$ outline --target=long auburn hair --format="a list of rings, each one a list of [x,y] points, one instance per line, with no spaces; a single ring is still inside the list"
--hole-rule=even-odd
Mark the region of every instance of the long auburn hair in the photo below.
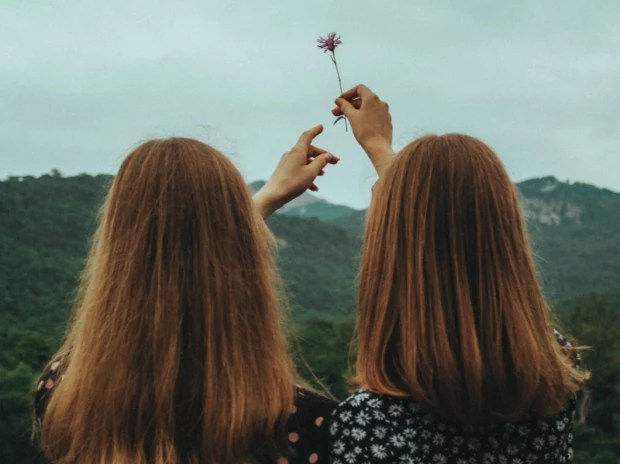
[[[390,395],[411,397],[424,409],[443,417],[465,423],[491,423],[551,415],[560,411],[588,374],[572,367],[570,355],[561,349],[553,334],[551,316],[540,288],[516,191],[500,161],[491,149],[479,140],[465,135],[449,134],[441,136],[424,136],[402,149],[376,185],[367,219],[360,276],[357,361],[355,383],[373,391]]]
[[[206,144],[189,138],[147,141],[126,157],[109,191],[82,279],[74,317],[65,342],[57,355],[68,357],[62,379],[55,387],[41,428],[42,448],[54,463],[196,464],[230,462],[254,462],[286,453],[284,426],[294,401],[295,372],[288,357],[279,308],[278,278],[273,259],[271,235],[256,210],[241,175],[224,155]]]

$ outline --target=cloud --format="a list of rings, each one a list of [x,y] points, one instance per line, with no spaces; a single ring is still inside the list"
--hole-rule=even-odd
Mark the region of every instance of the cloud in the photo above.
[[[561,8],[551,2],[423,1],[368,2],[364,1],[266,2],[237,1],[223,2],[124,2],[113,0],[104,4],[95,1],[3,2],[0,11],[0,83],[0,176],[44,173],[55,167],[66,173],[116,171],[124,154],[143,139],[179,134],[200,138],[228,153],[248,180],[267,177],[278,159],[303,130],[320,122],[327,128],[317,143],[342,157],[342,162],[318,182],[322,193],[328,200],[362,207],[368,202],[374,171],[342,124],[332,128],[329,111],[339,88],[330,60],[313,46],[316,37],[336,29],[344,38],[338,56],[345,87],[364,81],[390,103],[394,121],[396,149],[422,133],[457,131],[480,137],[495,148],[515,180],[550,174],[620,190],[618,171],[620,106],[617,84],[620,80],[620,33],[614,20],[620,16],[620,3],[600,2],[584,11],[584,2],[563,2]]]

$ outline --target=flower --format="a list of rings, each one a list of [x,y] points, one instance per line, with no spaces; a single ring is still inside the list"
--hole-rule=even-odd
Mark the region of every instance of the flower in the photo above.
[[[330,32],[327,36],[327,38],[320,37],[317,39],[318,47],[324,51],[324,53],[330,52],[329,57],[333,63],[336,71],[341,95],[343,94],[342,83],[338,66],[336,59],[335,50],[337,46],[342,44],[340,36],[335,32]],[[340,115],[335,119],[334,124],[336,124],[339,120],[344,119],[345,123],[345,130],[348,131],[348,126],[346,117],[344,115]]]
[[[324,50],[324,52],[334,52],[338,45],[342,44],[340,37],[336,32],[332,32],[327,35],[327,38],[320,37],[317,39],[318,47]]]

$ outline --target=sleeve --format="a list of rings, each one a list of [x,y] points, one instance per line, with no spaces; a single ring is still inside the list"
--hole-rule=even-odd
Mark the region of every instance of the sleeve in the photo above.
[[[389,419],[380,399],[374,398],[368,400],[367,393],[358,392],[339,405],[332,414],[330,428],[330,455],[332,464],[374,464],[390,462],[397,462],[402,453],[398,439],[402,437],[402,432],[396,429],[394,421]]]
[[[306,390],[299,390],[297,394],[296,408],[289,421],[288,440],[294,450],[294,458],[288,462],[298,463],[329,463],[329,417],[337,402],[318,395]]]
[[[41,375],[37,383],[33,399],[36,418],[40,424],[41,423],[45,414],[49,400],[54,389],[61,377],[61,359],[56,359],[48,365]]]
[[[562,351],[567,358],[572,362],[573,367],[578,369],[582,369],[582,359],[578,351],[568,339],[561,334],[558,330],[554,328],[553,333],[557,341],[562,348]]]

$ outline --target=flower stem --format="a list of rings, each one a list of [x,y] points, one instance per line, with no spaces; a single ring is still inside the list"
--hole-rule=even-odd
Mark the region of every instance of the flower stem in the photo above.
[[[331,59],[334,64],[337,74],[341,95],[343,94],[343,90],[342,86],[341,77],[339,71],[339,70],[335,56],[335,50],[331,50],[332,56],[330,56]],[[344,117],[345,123],[345,129],[348,133],[348,128],[347,119],[348,118]]]

